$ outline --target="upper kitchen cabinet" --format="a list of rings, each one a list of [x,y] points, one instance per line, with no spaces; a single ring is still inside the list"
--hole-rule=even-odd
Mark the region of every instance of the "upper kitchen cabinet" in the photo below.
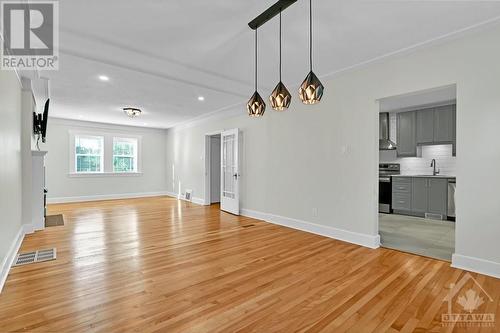
[[[454,143],[455,139],[455,105],[446,105],[448,106],[437,107],[434,112],[434,143]]]
[[[434,109],[425,109],[417,111],[416,118],[417,123],[416,127],[417,135],[417,144],[432,144],[434,141],[434,125],[435,121],[434,120],[435,114]]]
[[[403,112],[397,114],[397,157],[413,157],[417,156],[416,128],[416,114],[415,110],[410,112]]]
[[[423,109],[407,112],[401,112],[397,114],[397,153],[398,157],[413,157],[417,156],[417,145],[453,144],[453,154],[455,157],[456,147],[456,106],[455,104]]]

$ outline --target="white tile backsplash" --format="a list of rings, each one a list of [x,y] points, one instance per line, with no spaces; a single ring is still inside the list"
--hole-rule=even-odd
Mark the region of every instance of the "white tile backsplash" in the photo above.
[[[456,175],[456,157],[452,157],[452,144],[448,145],[433,145],[420,147],[421,151],[421,157],[412,157],[398,158],[395,150],[389,151],[379,151],[379,157],[380,163],[399,163],[401,167],[401,174],[414,175],[423,175],[432,174],[433,168],[430,166],[432,158],[436,160],[437,166],[440,170],[440,174],[454,176]]]

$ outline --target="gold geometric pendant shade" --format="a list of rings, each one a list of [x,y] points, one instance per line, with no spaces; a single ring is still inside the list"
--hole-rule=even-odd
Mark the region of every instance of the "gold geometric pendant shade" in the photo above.
[[[274,110],[279,111],[283,111],[287,109],[290,105],[292,96],[291,95],[288,90],[282,82],[280,81],[275,88],[269,98],[270,100],[271,106]]]
[[[311,70],[301,85],[299,89],[299,96],[301,100],[304,104],[310,104],[308,105],[319,103],[322,97],[324,88],[322,84],[315,74]]]
[[[247,104],[247,109],[249,116],[254,117],[260,117],[264,115],[266,107],[266,105],[261,97],[257,91],[255,91],[255,92],[250,99]]]

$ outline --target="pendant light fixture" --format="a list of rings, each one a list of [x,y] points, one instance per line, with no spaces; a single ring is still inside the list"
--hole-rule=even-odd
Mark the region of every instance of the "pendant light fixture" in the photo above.
[[[247,103],[247,108],[249,116],[254,117],[259,117],[263,116],[265,111],[266,105],[264,101],[261,97],[257,90],[257,81],[258,75],[257,77],[258,69],[258,50],[257,48],[258,44],[257,33],[257,29],[255,29],[255,92]]]
[[[310,15],[309,19],[310,27],[310,32],[309,36],[310,40],[309,46],[310,50],[310,71],[301,85],[299,89],[299,96],[304,104],[314,104],[319,103],[321,99],[323,94],[324,87],[320,81],[314,73],[312,69],[312,0],[310,0]]]
[[[282,111],[287,110],[291,102],[291,96],[288,90],[282,82],[282,35],[281,30],[282,26],[281,21],[281,9],[279,15],[279,82],[273,91],[269,98],[270,98],[271,107],[277,111]]]

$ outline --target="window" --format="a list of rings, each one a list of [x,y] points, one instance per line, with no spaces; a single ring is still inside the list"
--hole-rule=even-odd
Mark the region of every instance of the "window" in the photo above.
[[[69,177],[102,177],[115,176],[119,177],[134,176],[142,176],[141,149],[142,136],[131,134],[124,132],[105,132],[92,129],[93,130],[69,130]]]
[[[127,138],[122,138],[115,137],[113,140],[113,172],[137,172],[137,139]]]
[[[103,172],[104,164],[103,162],[104,158],[104,138],[100,136],[75,136],[75,173],[96,173]]]

